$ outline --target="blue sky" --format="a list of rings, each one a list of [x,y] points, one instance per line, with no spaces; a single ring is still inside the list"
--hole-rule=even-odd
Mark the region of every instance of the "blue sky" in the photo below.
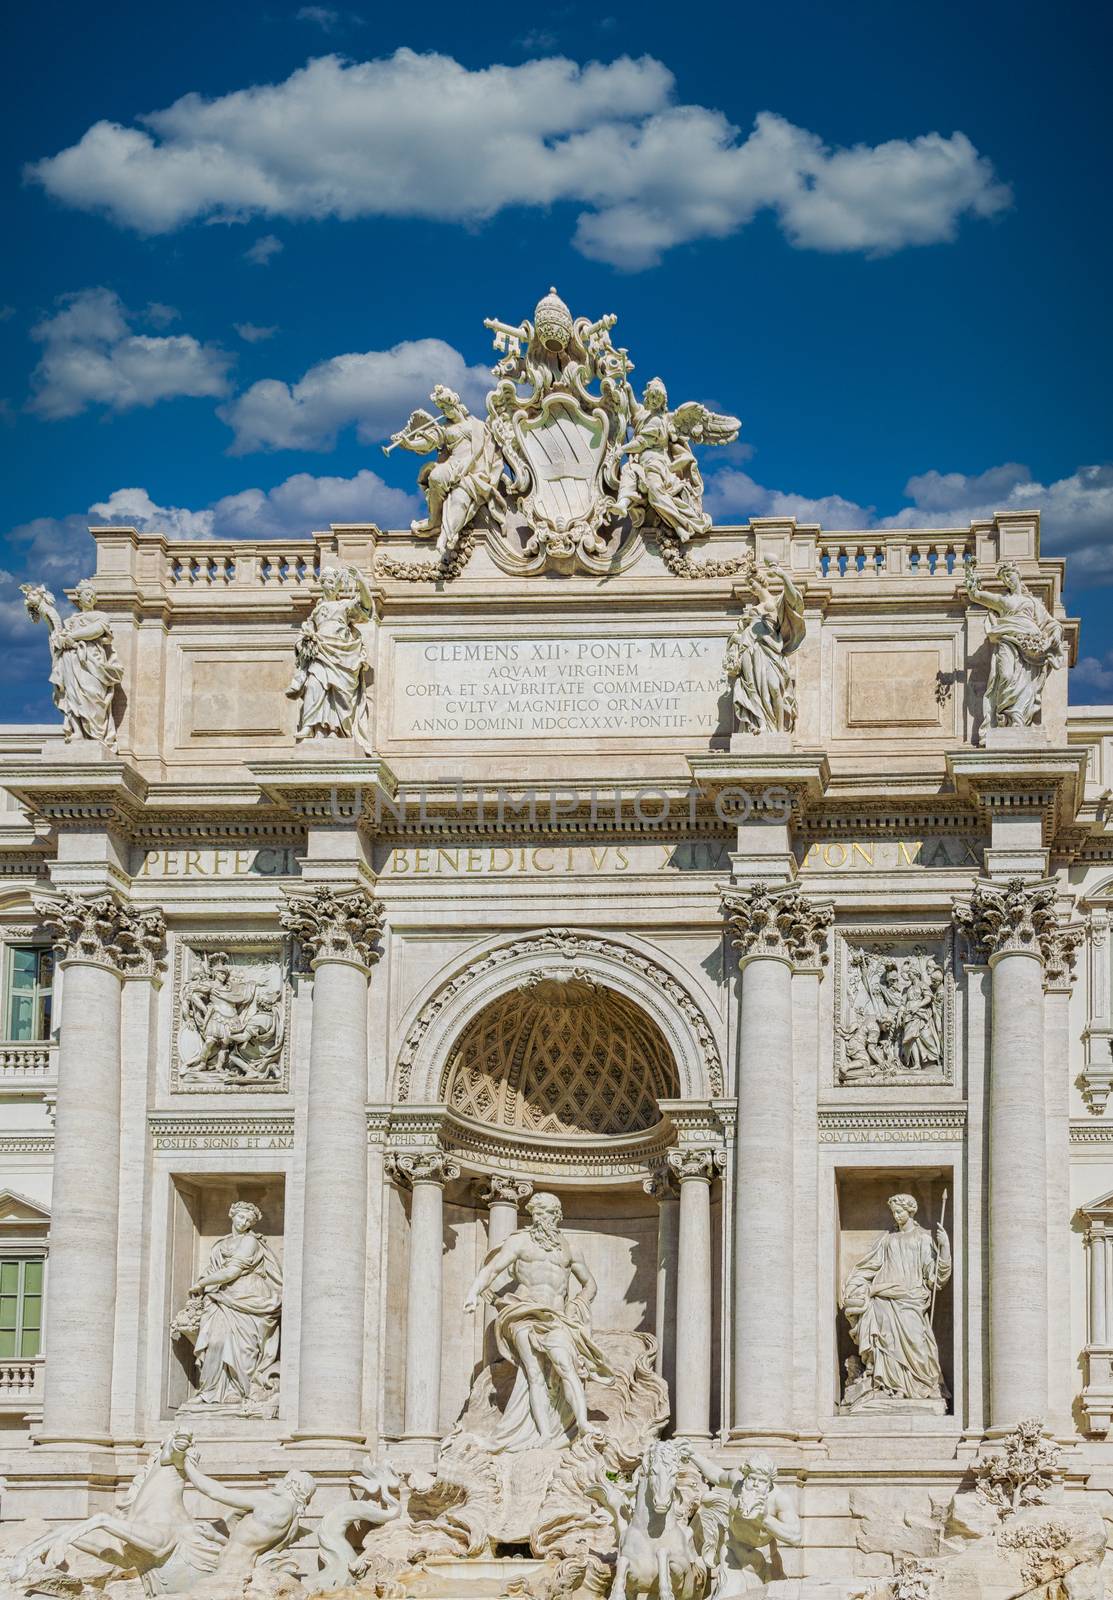
[[[187,536],[288,534],[364,516],[395,525],[412,515],[415,460],[383,457],[377,444],[440,377],[475,395],[491,357],[483,316],[517,320],[553,282],[578,315],[615,311],[641,381],[659,371],[675,400],[698,398],[743,417],[742,449],[706,457],[710,504],[721,521],[786,511],[835,527],[960,525],[996,506],[1042,506],[1046,550],[1073,556],[1068,604],[1085,622],[1074,700],[1113,700],[1113,627],[1107,607],[1113,506],[1111,418],[1109,11],[1091,4],[721,5],[407,7],[117,3],[107,10],[46,2],[8,10],[1,175],[8,242],[0,267],[5,528],[0,605],[13,719],[50,719],[45,636],[23,617],[17,582],[43,576],[57,591],[90,567],[89,520],[128,520]]]

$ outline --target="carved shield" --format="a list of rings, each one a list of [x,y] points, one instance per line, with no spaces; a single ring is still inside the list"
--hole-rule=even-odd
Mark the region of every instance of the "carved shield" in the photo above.
[[[519,448],[529,465],[533,482],[522,508],[530,523],[560,531],[587,529],[594,530],[603,514],[605,497],[600,477],[608,445],[607,417],[602,408],[589,413],[567,394],[554,393],[545,397],[537,414],[527,420],[519,415],[513,421]]]

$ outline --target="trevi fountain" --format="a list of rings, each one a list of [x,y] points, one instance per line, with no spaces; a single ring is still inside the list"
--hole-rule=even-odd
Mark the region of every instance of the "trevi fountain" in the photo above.
[[[190,542],[118,525],[91,529],[90,577],[65,596],[23,588],[49,654],[56,723],[0,728],[4,1010],[0,1079],[0,1564],[7,1594],[469,1600],[854,1600],[1101,1600],[1113,1503],[1113,831],[1113,708],[1067,707],[1079,629],[1063,607],[1064,562],[1041,554],[1039,513],[1010,510],[963,528],[845,533],[780,517],[716,527],[703,505],[702,452],[732,445],[742,423],[636,370],[613,315],[575,316],[552,289],[524,321],[487,320],[497,362],[482,409],[440,384],[385,446],[414,456],[426,514],[406,530],[345,523],[295,539]]]

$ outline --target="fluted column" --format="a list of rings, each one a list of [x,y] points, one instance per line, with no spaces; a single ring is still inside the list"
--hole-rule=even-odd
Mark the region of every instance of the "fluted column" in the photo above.
[[[45,1388],[41,1438],[44,1443],[104,1442],[110,1434],[119,1206],[121,982],[125,971],[151,971],[161,956],[166,929],[160,913],[140,913],[110,893],[87,897],[69,893],[36,904],[62,955],[63,988],[60,1020],[49,1285],[45,1317]]]
[[[677,1299],[678,1241],[678,1194],[672,1173],[666,1169],[659,1169],[642,1182],[646,1193],[658,1201],[655,1310],[654,1330],[657,1346],[655,1369],[668,1388],[671,1400],[675,1394],[676,1369],[675,1356],[675,1336]]]
[[[969,907],[956,907],[956,920],[991,968],[991,1029],[988,1162],[989,1422],[992,1432],[1007,1431],[1025,1416],[1046,1417],[1048,1404],[1048,1283],[1046,1111],[1044,1061],[1044,958],[1057,927],[1054,886],[1013,879],[1003,884],[977,884]]]
[[[677,1258],[678,1262],[675,1341],[676,1373],[674,1396],[674,1431],[686,1437],[708,1438],[710,1431],[711,1362],[712,1352],[712,1285],[710,1183],[717,1169],[716,1152],[709,1148],[682,1147],[668,1153],[668,1162],[680,1185]]]
[[[283,926],[297,938],[314,974],[306,1127],[298,1411],[295,1437],[306,1440],[362,1441],[365,1433],[362,1416],[368,1171],[367,1086],[367,985],[383,925],[383,907],[362,889],[343,891],[323,884],[308,895],[291,895],[282,915]]]
[[[488,1227],[487,1236],[488,1254],[500,1247],[518,1227],[519,1208],[532,1194],[534,1185],[528,1180],[511,1178],[500,1175],[491,1175],[480,1194],[480,1201],[488,1208]],[[494,1305],[488,1300],[483,1301],[483,1322],[486,1342],[491,1342],[488,1331],[497,1313]],[[488,1353],[489,1360],[494,1354],[493,1347]]]
[[[391,1176],[411,1186],[404,1420],[406,1437],[434,1442],[440,1438],[440,1386],[443,1315],[443,1184],[459,1176],[459,1165],[438,1148],[393,1153],[388,1159]]]
[[[733,1432],[753,1436],[791,1434],[793,1419],[793,1274],[793,1060],[792,971],[797,961],[815,967],[826,960],[826,937],[833,915],[830,907],[813,903],[793,887],[772,888],[760,883],[749,889],[727,888],[722,899],[731,942],[739,954],[740,977],[733,1213],[732,1360]]]

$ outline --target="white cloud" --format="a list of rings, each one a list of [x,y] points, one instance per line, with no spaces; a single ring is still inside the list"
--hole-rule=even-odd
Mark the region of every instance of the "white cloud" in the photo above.
[[[84,512],[57,518],[41,517],[11,530],[9,546],[22,554],[20,565],[35,578],[57,588],[74,582],[91,570],[96,555],[88,534],[89,525],[120,525],[164,533],[171,539],[200,541],[217,538],[304,537],[335,522],[373,522],[385,527],[405,527],[420,512],[417,496],[386,484],[377,474],[365,468],[350,478],[297,473],[267,492],[255,487],[222,497],[201,510],[158,504],[143,487],[119,488]],[[8,574],[0,574],[0,584],[16,581]]]
[[[277,325],[261,326],[249,322],[237,323],[234,326],[235,331],[245,342],[254,343],[265,341],[273,337],[278,331]]]
[[[29,166],[28,175],[65,204],[102,212],[143,233],[164,233],[196,219],[416,217],[473,225],[513,206],[547,207],[562,201],[583,207],[573,239],[584,255],[630,270],[651,266],[669,248],[687,240],[727,236],[763,210],[773,211],[790,243],[799,248],[877,253],[952,239],[962,218],[995,216],[1012,197],[964,133],[929,132],[913,139],[831,149],[819,136],[765,110],[746,137],[717,109],[675,104],[673,75],[652,57],[579,65],[561,56],[471,70],[445,55],[401,49],[389,58],[351,63],[333,55],[315,59],[279,84],[257,85],[210,100],[192,93],[130,127],[102,120],[89,128],[77,144]]]
[[[403,425],[412,407],[425,403],[434,384],[440,381],[457,390],[474,409],[482,410],[491,381],[489,367],[467,365],[460,353],[440,339],[405,341],[388,350],[340,355],[311,367],[293,386],[276,379],[259,380],[218,411],[234,432],[233,455],[261,449],[331,450],[340,431],[353,423],[362,442],[375,442]]]
[[[273,257],[284,250],[284,243],[272,233],[259,237],[244,253],[244,257],[253,263],[262,266],[267,265]]]
[[[879,516],[876,507],[861,505],[836,494],[815,498],[763,486],[746,473],[729,466],[710,473],[705,502],[718,522],[737,521],[756,516],[795,516],[798,521],[819,522],[827,529],[872,531],[888,528],[965,527],[970,521],[988,519],[997,511],[1038,509],[1041,513],[1041,548],[1045,555],[1070,556],[1069,579],[1082,587],[1113,584],[1113,464],[1079,467],[1073,474],[1046,484],[1035,479],[1026,465],[1006,463],[977,475],[932,471],[910,477],[903,492],[910,505]]]
[[[295,21],[308,22],[320,27],[326,34],[334,31],[340,20],[340,15],[338,11],[332,8],[319,5],[307,5],[299,8],[295,14]]]
[[[33,375],[29,409],[50,420],[75,416],[94,404],[121,411],[181,396],[218,397],[227,392],[227,370],[232,359],[215,345],[203,344],[189,334],[157,338],[133,331],[132,319],[115,293],[100,286],[61,297],[58,310],[31,329],[31,336],[44,347]]]

